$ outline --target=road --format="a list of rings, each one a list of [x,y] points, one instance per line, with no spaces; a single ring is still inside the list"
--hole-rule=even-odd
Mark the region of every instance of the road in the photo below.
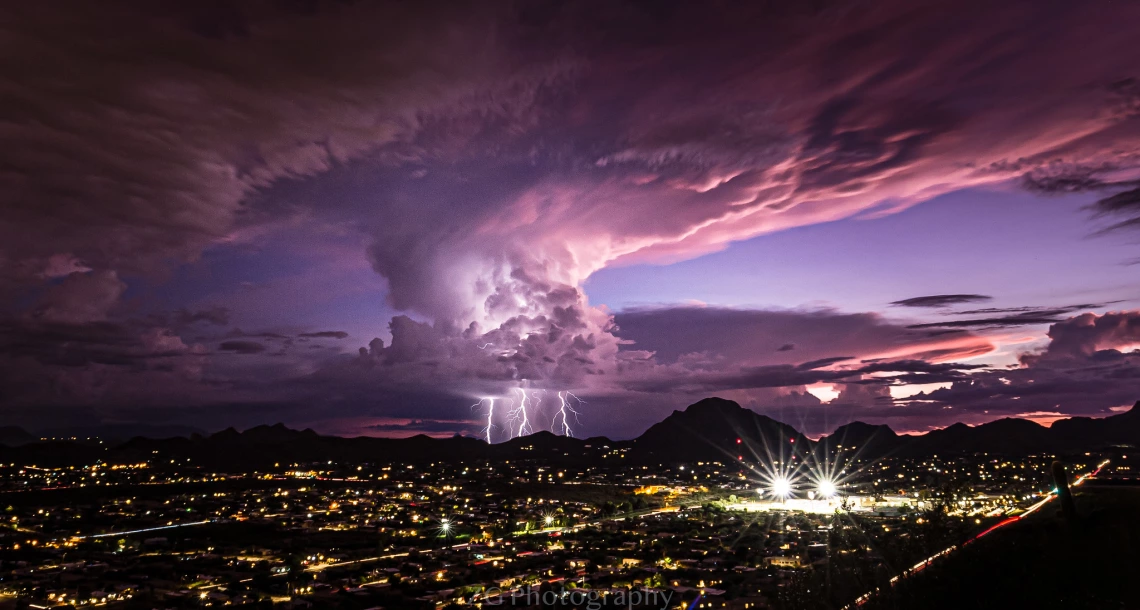
[[[1027,508],[1023,513],[1006,519],[974,535],[959,547],[951,546],[933,555],[893,577],[890,581],[891,588],[901,579],[918,573],[939,559],[949,555],[958,549],[964,547],[993,532],[1027,517],[1036,512],[1056,498],[1057,494],[1055,490],[1047,494],[1044,498]],[[841,610],[849,610],[863,605],[882,590],[877,588],[864,594]],[[1110,462],[1106,460],[1096,466],[1096,469],[1077,478],[1072,485],[1072,487],[1080,486],[1087,478],[1095,476]]]
[[[566,527],[547,528],[530,532],[520,532],[507,537],[512,538],[528,535],[557,534],[579,530],[586,527],[599,524],[608,521],[620,521],[625,519],[652,516],[668,513],[676,512],[682,508],[674,506],[637,511],[616,517],[610,517]],[[328,569],[374,562],[386,559],[400,558],[408,556],[409,552],[405,552],[332,563],[321,563],[305,568],[305,572],[320,572]],[[454,550],[468,546],[473,543],[462,543],[443,548]],[[440,548],[427,548],[420,551],[429,553]],[[495,543],[501,543],[505,538],[499,538]]]

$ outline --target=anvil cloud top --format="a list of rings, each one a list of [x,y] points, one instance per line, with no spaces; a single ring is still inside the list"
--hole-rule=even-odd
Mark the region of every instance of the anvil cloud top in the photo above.
[[[206,428],[279,421],[347,434],[471,433],[497,440],[526,429],[629,437],[674,408],[714,393],[818,432],[857,418],[919,431],[957,421],[1109,414],[1140,399],[1140,245],[1140,44],[1140,3],[1092,2],[520,2],[514,3],[116,2],[14,5],[0,22],[0,130],[6,144],[0,152],[0,411],[5,421],[35,428],[108,422],[183,422]]]

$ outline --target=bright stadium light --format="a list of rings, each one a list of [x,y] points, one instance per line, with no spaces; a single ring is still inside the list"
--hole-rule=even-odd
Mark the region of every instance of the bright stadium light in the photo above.
[[[823,497],[831,497],[837,495],[837,487],[833,481],[828,480],[824,480],[819,483],[818,488],[819,494]]]
[[[786,498],[790,496],[792,490],[790,481],[786,478],[781,477],[774,480],[772,484],[771,491],[774,496],[782,498]]]

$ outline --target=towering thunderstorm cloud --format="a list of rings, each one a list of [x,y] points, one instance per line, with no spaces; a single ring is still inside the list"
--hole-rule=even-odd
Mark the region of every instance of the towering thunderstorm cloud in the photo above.
[[[1131,192],[1140,174],[1140,97],[1136,84],[1140,53],[1132,31],[1111,24],[1140,22],[1137,3],[827,1],[776,11],[769,2],[710,9],[702,3],[576,2],[470,3],[436,11],[417,3],[330,3],[312,11],[277,2],[251,2],[220,16],[198,3],[141,11],[80,2],[61,23],[52,7],[27,4],[0,25],[14,42],[0,58],[6,137],[17,145],[1,149],[0,203],[13,212],[0,217],[0,291],[11,313],[0,330],[0,401],[30,410],[47,406],[112,409],[273,403],[307,416],[478,417],[464,424],[492,443],[544,427],[572,435],[585,398],[620,420],[713,392],[771,403],[820,406],[809,387],[828,383],[849,402],[872,408],[890,401],[892,383],[953,385],[957,397],[980,405],[979,390],[1007,391],[955,361],[991,353],[995,342],[973,330],[910,328],[873,314],[736,312],[690,306],[615,313],[590,301],[583,286],[605,267],[676,262],[719,250],[738,240],[840,219],[889,215],[954,190],[993,186],[1104,191],[1098,211],[1126,224],[1136,208]],[[270,259],[281,242],[304,264],[306,291],[262,269],[234,281],[225,306],[250,311],[332,290],[325,269],[353,278],[336,288],[348,292],[365,278],[380,285],[368,311],[353,310],[354,333],[254,333],[216,311],[147,311],[137,288],[157,277],[205,275],[169,270],[257,252]],[[925,396],[911,413],[937,414],[952,401]],[[1048,377],[1060,361],[1048,354],[1023,365]],[[1116,406],[1124,390],[1114,387],[1087,409]],[[286,328],[304,322],[251,316],[258,327]],[[938,295],[945,306],[981,300],[983,295]],[[344,340],[341,345],[299,353],[298,345]],[[26,55],[66,59],[31,68]]]

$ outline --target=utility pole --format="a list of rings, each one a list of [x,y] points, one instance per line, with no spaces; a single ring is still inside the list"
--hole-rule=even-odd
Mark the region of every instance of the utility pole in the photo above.
[[[1067,522],[1071,524],[1075,524],[1078,517],[1074,500],[1072,496],[1064,463],[1059,460],[1055,460],[1052,464],[1052,474],[1054,479],[1056,490],[1061,502],[1063,514]]]

